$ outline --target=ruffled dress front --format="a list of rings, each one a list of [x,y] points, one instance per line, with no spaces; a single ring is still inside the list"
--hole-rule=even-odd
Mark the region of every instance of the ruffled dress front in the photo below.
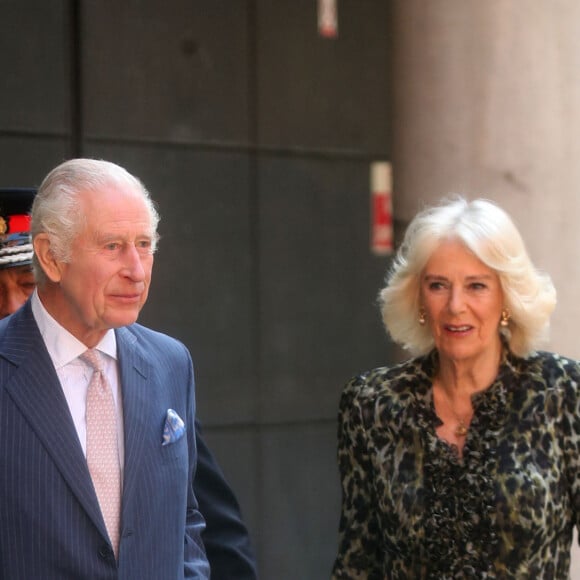
[[[506,352],[496,379],[489,388],[473,397],[474,412],[461,457],[456,448],[438,437],[435,430],[441,423],[433,406],[432,381],[439,363],[435,352],[391,368],[379,368],[351,379],[342,393],[339,417],[339,462],[343,491],[338,555],[333,570],[333,579],[492,579],[568,579],[572,531],[580,511],[580,415],[578,391],[580,368],[576,362],[550,353],[537,353],[523,360]]]

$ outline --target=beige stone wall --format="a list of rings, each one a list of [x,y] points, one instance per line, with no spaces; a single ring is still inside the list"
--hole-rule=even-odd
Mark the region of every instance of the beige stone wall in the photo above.
[[[576,0],[428,0],[393,0],[393,132],[394,210],[399,219],[408,220],[423,203],[432,203],[446,193],[459,192],[471,197],[487,197],[500,203],[513,216],[523,235],[535,264],[551,274],[558,292],[558,305],[553,318],[549,349],[580,358],[580,175],[580,3]],[[573,553],[572,579],[580,578],[580,555],[577,547]]]

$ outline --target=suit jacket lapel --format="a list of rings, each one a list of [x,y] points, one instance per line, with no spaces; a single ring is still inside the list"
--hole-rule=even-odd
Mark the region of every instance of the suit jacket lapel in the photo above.
[[[23,308],[6,321],[7,329],[0,340],[0,355],[10,361],[17,367],[4,386],[40,440],[81,504],[106,538],[106,530],[86,462],[70,412],[69,408],[54,367],[32,314],[30,301]]]
[[[125,439],[125,454],[123,500],[123,511],[130,509],[131,499],[134,495],[133,490],[139,479],[139,472],[143,462],[145,440],[144,435],[150,427],[148,420],[149,414],[147,410],[149,406],[147,382],[150,374],[150,365],[143,355],[137,343],[137,339],[128,328],[120,328],[116,331],[120,378],[122,389]]]

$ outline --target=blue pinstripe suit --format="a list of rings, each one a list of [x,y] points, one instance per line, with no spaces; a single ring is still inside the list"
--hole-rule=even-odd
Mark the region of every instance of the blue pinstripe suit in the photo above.
[[[122,535],[117,566],[113,556],[87,466],[63,392],[28,303],[16,313],[0,322],[0,578],[7,580],[113,580],[169,580],[185,578],[209,578],[209,570],[200,537],[203,524],[192,489],[196,453],[194,429],[194,384],[192,363],[186,348],[177,341],[136,324],[116,330],[123,401],[125,436],[125,465],[122,510]],[[162,446],[162,432],[168,407],[174,409],[186,423],[187,435],[171,445]]]

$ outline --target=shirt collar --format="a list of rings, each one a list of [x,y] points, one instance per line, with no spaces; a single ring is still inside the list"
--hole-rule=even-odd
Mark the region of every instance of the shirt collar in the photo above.
[[[35,288],[31,301],[32,312],[48,351],[56,369],[62,368],[71,362],[87,350],[86,346],[61,325],[51,316],[43,305]],[[116,336],[113,329],[109,329],[95,348],[116,360],[117,356]]]

